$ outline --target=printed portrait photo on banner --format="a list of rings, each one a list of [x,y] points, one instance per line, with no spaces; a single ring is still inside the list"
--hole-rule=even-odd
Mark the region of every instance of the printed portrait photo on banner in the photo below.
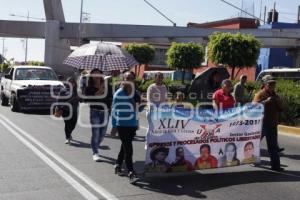
[[[215,157],[211,155],[211,149],[210,145],[206,144],[204,144],[200,146],[200,156],[195,162],[194,166],[196,170],[203,169],[215,168],[218,167],[217,163],[218,163],[216,158]]]
[[[151,149],[150,155],[150,159],[153,161],[150,163],[146,164],[145,169],[146,172],[159,172],[157,173],[166,172],[170,172],[171,170],[171,166],[167,161],[166,163],[166,159],[168,156],[169,152],[169,148],[165,147],[155,146]]]
[[[240,165],[240,161],[237,157],[237,148],[235,143],[227,143],[225,146],[224,155],[218,161],[218,167],[222,167],[235,166]]]
[[[258,156],[254,155],[254,149],[255,151],[254,145],[252,141],[250,141],[246,143],[244,147],[244,159],[242,160],[242,164],[245,164],[258,163],[260,160]]]
[[[171,168],[172,172],[178,172],[193,171],[194,169],[194,168],[190,161],[186,160],[185,157],[185,152],[183,147],[177,147],[175,151],[176,156],[175,160],[176,161],[172,163]]]

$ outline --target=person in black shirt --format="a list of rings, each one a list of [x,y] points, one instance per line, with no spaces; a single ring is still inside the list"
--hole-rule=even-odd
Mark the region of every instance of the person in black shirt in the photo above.
[[[75,79],[71,77],[66,80],[70,84],[65,84],[65,86],[60,92],[60,96],[58,102],[63,102],[64,104],[64,105],[60,105],[55,109],[57,109],[61,110],[62,114],[63,119],[64,117],[65,129],[64,127],[65,135],[66,139],[65,144],[70,144],[72,139],[72,135],[71,135],[76,126],[78,118],[79,96],[78,98],[77,89],[77,84]],[[69,104],[65,105],[65,103]]]
[[[98,148],[103,139],[105,135],[106,129],[108,123],[110,108],[111,110],[112,94],[111,89],[107,81],[106,83],[104,77],[103,72],[98,69],[93,69],[90,74],[88,81],[88,85],[85,90],[86,102],[90,102],[90,120],[92,127],[91,147],[93,152],[93,160],[97,162],[100,161],[100,157],[98,153]]]

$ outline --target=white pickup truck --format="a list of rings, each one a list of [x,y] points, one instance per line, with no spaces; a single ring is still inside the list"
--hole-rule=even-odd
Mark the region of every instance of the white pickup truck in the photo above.
[[[64,87],[62,82],[58,81],[58,79],[53,69],[49,67],[33,66],[15,66],[8,69],[2,77],[1,80],[1,105],[6,106],[10,105],[11,110],[15,112],[32,109],[49,109],[56,100],[55,96],[57,96],[62,87]]]

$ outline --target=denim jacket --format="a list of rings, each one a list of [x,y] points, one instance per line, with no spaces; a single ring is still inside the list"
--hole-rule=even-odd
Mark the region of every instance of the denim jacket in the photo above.
[[[132,127],[138,127],[137,111],[137,107],[140,102],[140,96],[137,90],[135,93],[133,97],[129,97],[126,93],[123,88],[119,88],[116,92],[113,97],[112,108],[112,126],[115,127],[119,126]],[[143,107],[139,107],[138,110],[140,113],[143,109]]]

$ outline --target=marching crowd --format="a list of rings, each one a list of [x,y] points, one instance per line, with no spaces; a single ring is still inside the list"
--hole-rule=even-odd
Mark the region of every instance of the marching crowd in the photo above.
[[[78,115],[78,109],[80,101],[90,104],[90,122],[92,126],[91,131],[91,139],[92,159],[97,162],[101,160],[99,154],[99,146],[103,140],[106,133],[109,121],[111,121],[111,133],[113,136],[117,133],[120,140],[120,150],[117,156],[114,168],[116,174],[121,174],[124,160],[125,162],[129,179],[133,183],[137,176],[134,169],[132,157],[133,153],[133,148],[132,143],[139,125],[137,114],[144,110],[146,103],[149,109],[152,106],[158,106],[168,101],[168,89],[163,83],[163,74],[158,72],[155,76],[155,82],[147,89],[147,97],[144,99],[136,88],[135,75],[132,71],[126,71],[122,73],[123,79],[117,86],[116,91],[111,85],[99,69],[92,69],[89,74],[83,72],[78,84],[74,78],[68,78],[66,86],[60,93],[60,97],[54,113],[55,117],[63,117],[65,125],[65,130],[66,144],[72,144],[72,133],[76,126]],[[282,110],[282,106],[281,101],[275,91],[276,83],[272,76],[268,75],[262,78],[263,83],[260,91],[254,97],[253,102],[263,104],[265,109],[264,113],[262,133],[262,138],[266,136],[267,145],[271,160],[271,164],[272,170],[281,171],[279,153],[285,149],[279,148],[277,134],[277,127],[279,119],[279,114]],[[227,109],[246,104],[244,96],[246,91],[247,76],[243,75],[238,83],[233,87],[232,82],[227,79],[222,81],[220,85],[213,85],[214,91],[211,102],[212,108],[216,110]],[[185,93],[178,92],[176,95],[176,106],[180,107],[184,107]],[[181,155],[183,149],[176,149],[176,154]],[[199,151],[203,151],[208,147],[203,146]],[[195,164],[196,169],[201,169],[200,165]],[[150,117],[149,110],[146,113],[147,118]],[[199,159],[196,163],[201,163]]]

